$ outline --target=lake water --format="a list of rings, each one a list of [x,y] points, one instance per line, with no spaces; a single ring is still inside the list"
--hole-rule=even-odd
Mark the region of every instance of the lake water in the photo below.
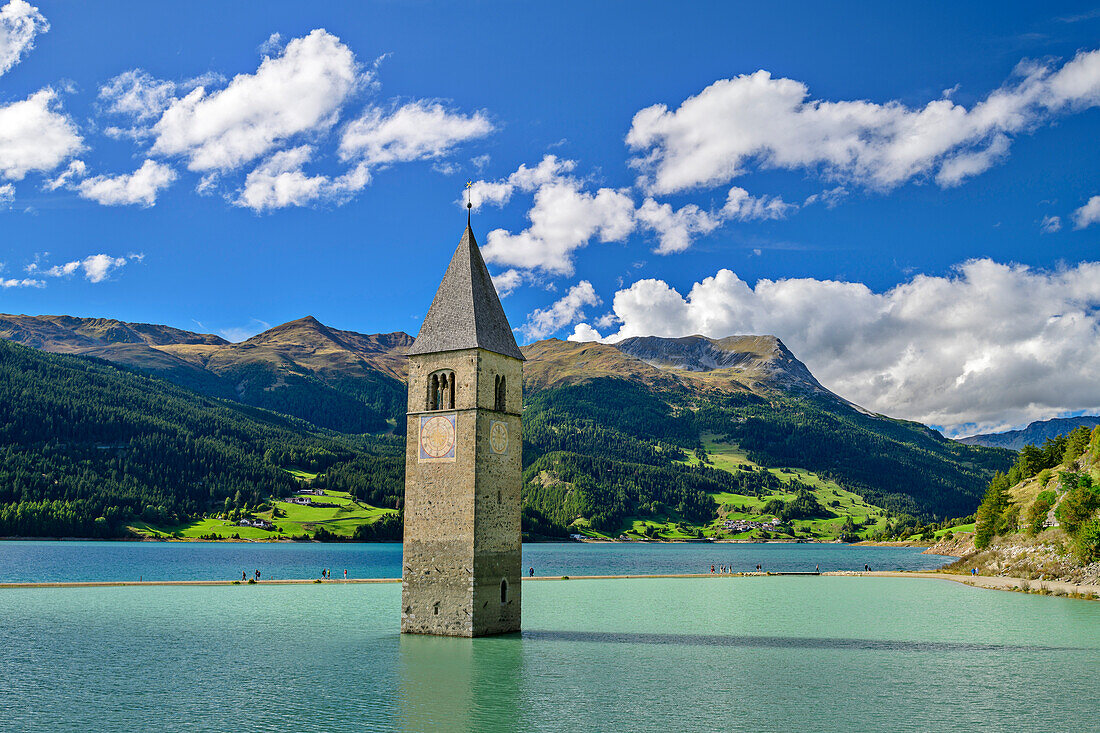
[[[517,731],[1095,731],[1100,683],[1100,603],[976,589],[941,580],[839,577],[719,577],[692,579],[571,580],[524,583],[524,633],[474,640],[400,636],[398,584],[37,589],[0,589],[0,730],[57,733],[72,731]]]
[[[401,548],[400,543],[304,543],[94,542],[20,541],[0,543],[0,582],[181,580],[239,579],[243,570],[250,575],[258,568],[266,579],[317,578],[322,568],[329,568],[337,578],[346,568],[350,578],[400,578]],[[709,572],[711,564],[732,566],[734,572],[755,570],[758,563],[767,571],[855,570],[869,565],[876,570],[931,570],[952,560],[942,556],[924,555],[919,548],[871,547],[836,544],[724,543],[536,543],[523,545],[523,568],[533,568],[541,576],[694,573]]]

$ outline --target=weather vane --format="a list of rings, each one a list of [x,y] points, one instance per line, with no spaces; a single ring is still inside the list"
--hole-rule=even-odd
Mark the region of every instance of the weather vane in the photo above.
[[[472,181],[468,180],[466,184],[467,201],[468,217],[468,227],[471,221],[472,199]]]

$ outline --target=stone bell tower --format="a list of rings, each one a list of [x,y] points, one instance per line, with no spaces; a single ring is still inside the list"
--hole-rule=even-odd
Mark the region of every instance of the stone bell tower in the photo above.
[[[520,630],[521,583],[520,497],[522,461],[522,353],[518,347],[473,234],[468,223],[409,355],[406,473],[403,552],[401,632],[472,637]]]

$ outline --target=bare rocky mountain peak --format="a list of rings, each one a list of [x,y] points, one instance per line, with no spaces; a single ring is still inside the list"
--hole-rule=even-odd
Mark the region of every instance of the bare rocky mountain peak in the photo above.
[[[698,335],[675,338],[650,336],[629,338],[613,344],[619,350],[657,368],[691,372],[728,372],[756,382],[767,382],[777,386],[802,388],[822,392],[827,391],[813,376],[805,365],[794,356],[778,337],[771,335],[735,335],[719,339]]]

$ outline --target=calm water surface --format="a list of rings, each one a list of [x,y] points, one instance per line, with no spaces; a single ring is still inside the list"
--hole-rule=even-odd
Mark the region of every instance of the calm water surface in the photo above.
[[[239,579],[242,571],[260,570],[264,578],[318,578],[322,568],[329,568],[338,577],[347,568],[350,578],[399,578],[402,546],[398,543],[321,544],[317,543],[88,542],[31,541],[27,542],[0,542],[0,582],[183,580]],[[920,548],[869,547],[832,544],[618,543],[542,543],[524,545],[524,569],[533,567],[539,576],[688,573],[709,572],[711,564],[731,566],[735,572],[754,570],[757,564],[770,571],[812,571],[819,564],[822,571],[863,569],[866,564],[877,570],[916,570],[937,568],[952,558],[922,554]]]
[[[574,580],[524,583],[524,633],[476,640],[399,636],[399,585],[339,585],[30,589],[0,589],[0,729],[7,731],[429,731],[1094,731],[1100,686],[1100,603],[974,589],[941,580],[832,577],[724,577],[699,579]]]

